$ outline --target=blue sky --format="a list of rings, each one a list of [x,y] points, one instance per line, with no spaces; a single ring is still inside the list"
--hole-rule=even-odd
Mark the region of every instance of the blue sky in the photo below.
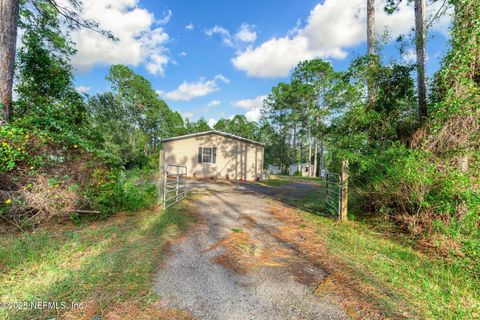
[[[262,99],[279,81],[288,81],[291,69],[298,61],[318,57],[330,61],[336,70],[344,70],[353,58],[365,53],[365,0],[290,1],[286,0],[239,1],[213,0],[205,1],[183,0],[160,1],[150,0],[84,0],[85,15],[100,22],[101,27],[112,31],[121,41],[112,42],[88,30],[76,32],[72,35],[79,52],[71,59],[76,70],[75,79],[78,90],[90,94],[99,93],[109,89],[105,77],[111,64],[118,63],[126,64],[148,79],[172,109],[193,120],[203,117],[212,123],[222,117],[229,117],[236,114],[246,114],[250,120],[256,120],[260,111]],[[394,15],[388,16],[382,10],[385,1],[377,1],[377,33],[382,34],[387,30],[393,40],[400,34],[408,34],[413,25],[413,8],[404,3]],[[432,25],[429,36],[427,60],[429,76],[438,69],[440,59],[447,50],[447,39],[449,19],[446,15]],[[404,56],[400,56],[398,43],[390,42],[384,48],[386,62],[395,59],[413,61],[415,56],[411,46]],[[437,4],[429,5],[427,14],[431,16],[436,13]]]

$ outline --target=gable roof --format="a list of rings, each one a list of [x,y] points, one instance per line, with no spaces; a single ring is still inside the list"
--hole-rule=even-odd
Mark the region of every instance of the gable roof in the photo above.
[[[201,136],[205,135],[216,134],[229,138],[249,143],[254,144],[261,146],[264,146],[264,144],[256,141],[237,136],[232,134],[219,131],[215,130],[212,130],[208,131],[179,136],[167,138],[160,140],[163,142],[186,139],[188,138]]]

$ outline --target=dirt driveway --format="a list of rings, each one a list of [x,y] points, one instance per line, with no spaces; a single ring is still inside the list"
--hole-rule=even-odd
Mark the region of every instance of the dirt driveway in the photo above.
[[[156,276],[155,287],[165,307],[184,311],[195,319],[350,319],[330,295],[316,296],[314,292],[320,282],[326,277],[326,273],[292,243],[277,236],[279,229],[289,227],[270,213],[271,197],[279,196],[274,189],[253,184],[234,184],[213,183],[194,186],[207,192],[194,202],[202,223],[187,235],[183,241],[172,246],[169,256]],[[299,190],[311,188],[307,184]]]

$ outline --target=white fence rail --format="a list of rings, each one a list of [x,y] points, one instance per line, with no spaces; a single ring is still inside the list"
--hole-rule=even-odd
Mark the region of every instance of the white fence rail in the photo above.
[[[163,208],[165,209],[171,206],[187,196],[188,189],[188,183],[186,178],[187,174],[187,166],[171,165],[167,164],[164,169],[163,202]]]

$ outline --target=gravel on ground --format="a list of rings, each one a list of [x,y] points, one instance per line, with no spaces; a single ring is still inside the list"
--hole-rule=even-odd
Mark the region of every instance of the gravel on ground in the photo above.
[[[283,223],[270,214],[268,208],[269,194],[243,184],[209,183],[196,183],[193,188],[204,190],[205,194],[194,202],[199,217],[202,222],[180,242],[172,245],[166,259],[157,273],[154,286],[161,299],[163,307],[184,310],[195,319],[220,319],[224,320],[237,319],[351,319],[331,297],[313,295],[316,286],[327,274],[319,267],[302,258],[301,254],[296,253],[294,261],[288,256],[282,256],[281,252],[288,252],[293,250],[288,242],[281,241],[272,235]],[[222,244],[230,237],[234,239],[240,233],[242,239],[249,239],[247,244],[238,246],[241,254],[245,250],[248,260],[243,260],[233,255],[232,251]],[[246,264],[245,269],[237,269],[228,264]],[[220,258],[227,258],[230,263],[219,263]]]

